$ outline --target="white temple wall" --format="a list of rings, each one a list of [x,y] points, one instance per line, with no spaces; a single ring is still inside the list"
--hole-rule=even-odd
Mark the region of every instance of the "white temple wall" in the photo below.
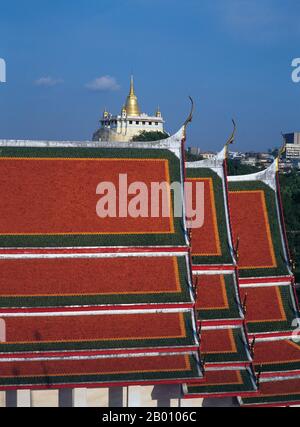
[[[108,128],[104,127],[98,130],[97,137],[103,141],[113,141],[126,142],[131,140],[133,136],[135,136],[143,131],[152,132],[150,131],[159,132],[164,132],[164,127],[163,122],[160,121],[158,122],[154,120],[151,125],[147,124],[143,125],[142,122],[143,119],[137,119],[140,121],[140,125],[132,124],[127,124],[124,122],[118,122],[117,128]],[[158,125],[154,124],[157,122]]]
[[[6,406],[6,393],[4,392],[0,392],[0,408],[2,408]]]
[[[32,406],[31,390],[18,390],[17,393],[17,407],[23,407],[21,408],[30,407]]]
[[[106,408],[104,407],[109,407],[109,389],[107,388],[100,388],[96,389],[87,389],[87,401],[88,407],[101,407]],[[122,400],[123,402],[123,398],[122,396]]]
[[[195,408],[204,407],[235,407],[239,406],[237,400],[232,398],[216,399],[183,399],[180,386],[176,385],[159,385],[155,386],[140,386],[120,387],[89,389],[69,389],[32,391],[24,390],[0,392],[0,407],[86,407],[100,407],[104,408],[111,407],[140,407],[144,408],[167,407]]]
[[[31,393],[32,407],[58,407],[59,405],[59,394],[58,390],[44,390],[40,391],[32,391]]]

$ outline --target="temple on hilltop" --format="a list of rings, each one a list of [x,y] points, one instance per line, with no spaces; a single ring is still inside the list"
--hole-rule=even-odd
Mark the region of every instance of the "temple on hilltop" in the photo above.
[[[233,135],[220,152],[210,159],[185,163],[186,123],[174,136],[153,143],[100,141],[88,142],[28,141],[0,140],[0,193],[2,202],[0,206],[0,401],[15,401],[18,406],[41,406],[43,402],[53,406],[178,406],[288,406],[300,404],[300,319],[291,259],[287,243],[278,176],[278,159],[267,169],[252,175],[227,177],[227,151]],[[181,217],[174,215],[174,197],[167,195],[172,204],[169,215],[126,217],[111,216],[100,218],[96,213],[97,189],[100,182],[118,184],[119,173],[127,175],[128,185],[142,181],[148,187],[154,182],[178,182],[182,195],[185,181],[191,183],[193,195],[200,184],[204,195],[204,222],[201,228],[189,229],[183,200]],[[129,113],[140,113],[135,99],[130,97],[127,104]]]
[[[126,102],[123,106],[119,115],[112,115],[105,107],[100,123],[100,128],[94,133],[93,138],[94,141],[130,141],[134,137],[138,136],[142,131],[151,132],[164,132],[164,121],[159,106],[157,109],[155,114],[150,116],[141,112],[136,94],[135,95],[133,75],[131,77],[129,94],[127,97]]]

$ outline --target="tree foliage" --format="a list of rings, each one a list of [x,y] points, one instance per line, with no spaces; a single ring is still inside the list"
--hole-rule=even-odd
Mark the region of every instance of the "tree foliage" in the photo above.
[[[244,165],[240,163],[242,162],[236,160],[228,159],[227,165],[228,169],[228,175],[243,175],[255,173],[261,170],[256,167],[248,165]]]
[[[157,131],[144,131],[146,130],[142,131],[138,134],[133,137],[131,141],[140,142],[148,141],[148,142],[161,140],[169,137],[169,134],[165,132]]]
[[[192,162],[201,160],[204,158],[200,155],[192,154],[188,151],[186,151],[185,154],[185,160],[188,162]]]
[[[286,225],[289,244],[291,252],[296,264],[296,277],[298,282],[300,282],[300,175],[296,171],[292,171],[290,174],[280,175],[280,182],[283,206]]]

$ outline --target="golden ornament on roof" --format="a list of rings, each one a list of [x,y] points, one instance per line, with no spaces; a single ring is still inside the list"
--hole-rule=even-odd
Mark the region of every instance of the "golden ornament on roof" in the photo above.
[[[140,111],[137,99],[137,97],[134,92],[134,83],[133,76],[131,76],[130,89],[129,95],[128,95],[125,106],[126,110],[128,116],[140,116]]]

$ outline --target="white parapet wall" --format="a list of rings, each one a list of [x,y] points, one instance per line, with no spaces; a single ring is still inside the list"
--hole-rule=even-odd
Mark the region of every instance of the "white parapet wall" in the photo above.
[[[141,407],[145,408],[166,407],[179,407],[186,408],[209,407],[239,407],[237,400],[233,398],[215,399],[183,399],[180,385],[159,385],[157,386],[137,386],[87,389],[85,388],[78,389],[44,390],[39,391],[21,390],[16,391],[0,392],[0,407],[104,407]]]

